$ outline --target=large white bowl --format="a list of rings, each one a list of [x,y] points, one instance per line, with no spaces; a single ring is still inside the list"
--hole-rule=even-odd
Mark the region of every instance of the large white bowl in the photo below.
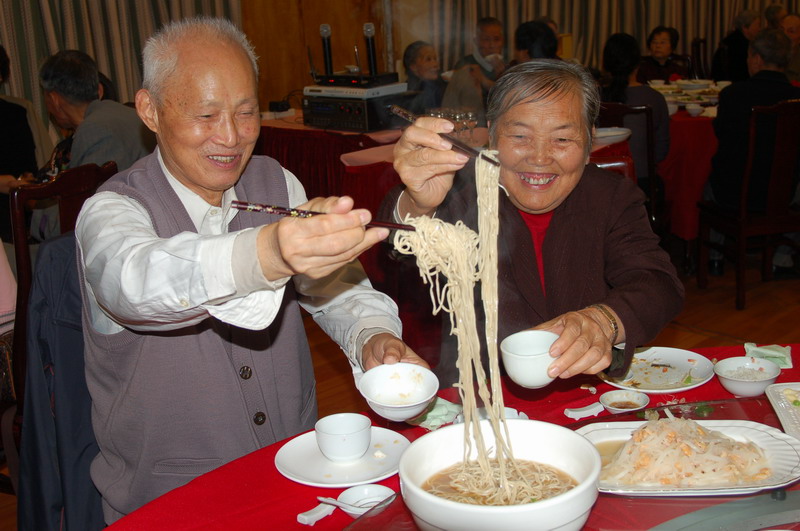
[[[714,365],[714,371],[723,387],[731,393],[738,397],[747,397],[758,396],[764,393],[767,387],[775,382],[781,371],[780,367],[769,360],[747,356],[722,359]],[[743,369],[747,371],[757,371],[760,379],[755,379],[739,377],[735,374],[738,369]]]
[[[681,89],[685,91],[690,90],[697,90],[709,88],[713,84],[713,80],[697,79],[693,79],[691,80],[677,80],[676,83]]]
[[[358,383],[358,389],[372,410],[383,418],[394,421],[403,421],[414,418],[424,411],[435,396],[439,386],[438,379],[432,371],[421,366],[408,363],[385,364],[375,367],[365,372]]]
[[[539,421],[518,419],[507,421],[514,457],[551,465],[571,475],[579,483],[576,487],[556,497],[533,503],[511,506],[481,506],[450,501],[424,491],[421,486],[429,477],[462,460],[464,444],[464,424],[450,425],[425,435],[413,442],[402,455],[399,465],[400,484],[402,495],[418,526],[424,530],[485,530],[489,529],[518,530],[541,529],[580,530],[588,518],[590,511],[598,496],[597,483],[601,466],[600,456],[595,446],[582,436],[564,427]],[[481,421],[481,427],[488,447],[492,448],[494,440],[489,422]]]

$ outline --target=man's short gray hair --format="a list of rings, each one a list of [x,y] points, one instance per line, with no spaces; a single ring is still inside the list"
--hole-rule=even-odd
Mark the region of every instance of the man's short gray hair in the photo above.
[[[241,47],[248,57],[252,65],[255,76],[258,77],[257,57],[251,44],[245,34],[228,20],[220,18],[202,17],[196,17],[172,22],[165,25],[148,39],[143,50],[143,88],[147,90],[158,104],[162,104],[161,97],[164,86],[177,67],[178,54],[175,49],[183,40],[188,39],[196,40],[205,37],[214,40],[221,40]]]
[[[766,65],[783,70],[788,66],[791,55],[792,45],[791,41],[782,30],[774,29],[766,29],[759,32],[749,44],[749,48],[750,52],[759,55]]]
[[[564,96],[570,93],[578,94],[583,102],[582,114],[584,122],[587,155],[591,149],[592,135],[592,128],[598,116],[600,105],[600,99],[596,81],[585,67],[569,62],[556,59],[536,59],[515,66],[503,73],[489,93],[487,108],[487,118],[491,143],[495,143],[497,125],[502,116],[517,104],[538,102],[553,96]]]

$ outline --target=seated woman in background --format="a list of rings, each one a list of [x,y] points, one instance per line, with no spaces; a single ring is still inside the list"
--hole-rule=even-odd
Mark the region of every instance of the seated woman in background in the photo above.
[[[690,76],[689,64],[685,57],[673,53],[678,44],[679,34],[676,28],[659,26],[652,30],[646,42],[651,55],[642,58],[637,77],[639,83],[646,83],[651,80],[662,80],[666,82],[679,78],[686,79]]]
[[[606,43],[603,52],[603,68],[609,78],[602,90],[602,101],[620,103],[632,106],[649,105],[652,109],[655,140],[655,158],[658,163],[665,158],[669,149],[669,114],[665,98],[660,93],[648,86],[640,83],[637,79],[637,73],[640,63],[639,44],[633,36],[623,33],[618,33],[611,36]],[[644,190],[648,189],[649,179],[654,176],[648,175],[646,133],[646,124],[643,116],[628,116],[625,120],[625,126],[631,129],[630,146],[634,161],[637,178],[640,185]]]
[[[403,56],[403,63],[407,76],[408,90],[420,92],[409,105],[409,110],[417,114],[423,114],[430,109],[440,107],[447,84],[442,78],[437,54],[432,44],[424,41],[416,41],[406,47]]]

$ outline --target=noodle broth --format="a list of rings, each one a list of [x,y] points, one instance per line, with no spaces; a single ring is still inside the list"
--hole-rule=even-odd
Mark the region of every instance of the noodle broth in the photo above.
[[[567,491],[578,485],[577,481],[568,474],[552,466],[527,460],[515,459],[518,469],[512,471],[508,479],[512,482],[520,486],[520,491],[512,504],[532,503],[554,497]],[[496,500],[497,489],[491,489],[489,493],[477,492],[468,485],[460,484],[459,477],[464,468],[462,463],[456,463],[429,478],[422,486],[423,490],[452,501],[477,505],[507,505]],[[496,459],[492,459],[488,461],[493,471],[499,470]],[[468,464],[467,468],[479,468],[478,462],[473,461]]]

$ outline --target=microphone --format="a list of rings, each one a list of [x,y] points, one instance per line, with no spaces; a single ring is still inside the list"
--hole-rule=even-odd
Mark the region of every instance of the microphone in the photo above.
[[[330,43],[331,29],[329,24],[320,24],[320,34],[322,42],[323,55],[325,71],[326,76],[332,76],[333,74],[332,60]]]
[[[370,76],[377,76],[378,74],[376,59],[375,45],[374,41],[375,29],[373,23],[368,22],[363,25],[363,31],[365,38],[369,71]]]

